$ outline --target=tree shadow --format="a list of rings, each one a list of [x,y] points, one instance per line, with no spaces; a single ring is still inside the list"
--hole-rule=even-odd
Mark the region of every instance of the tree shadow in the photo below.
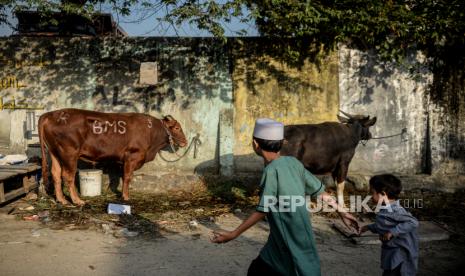
[[[182,109],[187,109],[199,100],[217,98],[226,103],[231,103],[229,72],[229,57],[223,54],[228,51],[225,45],[215,38],[135,38],[115,39],[59,37],[48,38],[40,37],[29,38],[23,37],[10,37],[1,40],[3,50],[0,54],[0,64],[4,70],[4,77],[10,76],[19,82],[20,93],[9,88],[2,96],[7,98],[14,96],[18,99],[25,99],[30,106],[43,106],[45,110],[52,110],[58,107],[70,106],[85,108],[92,105],[96,111],[141,112],[146,113],[152,111],[160,112],[163,105],[167,103],[175,103]],[[156,84],[146,85],[139,82],[140,67],[143,62],[158,62],[158,80]]]
[[[321,92],[322,88],[309,80],[298,75],[290,73],[290,70],[302,71],[306,65],[311,64],[315,65],[317,71],[322,70],[322,65],[316,57],[311,55],[307,56],[293,63],[288,59],[284,59],[281,51],[276,46],[276,39],[266,38],[236,38],[228,40],[229,52],[231,59],[230,71],[233,75],[234,83],[234,89],[237,89],[238,82],[243,82],[251,93],[255,95],[259,94],[260,86],[271,80],[276,80],[278,85],[284,88],[289,93],[295,93],[300,90],[310,91],[316,93]]]
[[[421,162],[419,172],[434,173],[444,173],[437,162],[431,166],[432,152],[437,145],[431,145],[432,137],[440,137],[441,148],[435,158],[448,163],[449,170],[461,174],[465,166],[465,158],[462,153],[465,149],[465,137],[464,132],[465,124],[462,119],[465,115],[465,74],[463,70],[465,63],[465,58],[463,54],[463,46],[449,45],[448,50],[437,54],[435,59],[426,58],[417,52],[410,52],[404,59],[404,63],[382,62],[373,50],[362,52],[346,49],[342,50],[340,62],[340,67],[348,73],[347,80],[351,80],[344,89],[360,97],[351,96],[350,103],[341,103],[346,106],[380,110],[379,94],[399,89],[394,82],[401,83],[403,78],[415,83],[414,91],[406,91],[402,94],[402,98],[391,98],[395,105],[406,104],[411,93],[419,97],[416,105],[419,110],[423,110],[426,123],[422,125],[416,125],[411,127],[426,129],[418,141],[408,141],[409,146],[415,146],[411,143],[421,143]],[[415,122],[408,122],[410,110],[395,113],[396,109],[384,110],[387,114],[378,118],[387,125],[402,124],[407,125]],[[356,90],[351,87],[355,82]],[[423,90],[418,93],[417,87]],[[399,121],[399,113],[403,115]],[[435,164],[437,168],[432,168]]]

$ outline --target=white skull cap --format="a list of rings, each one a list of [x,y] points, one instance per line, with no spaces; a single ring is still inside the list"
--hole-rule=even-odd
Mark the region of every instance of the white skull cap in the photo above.
[[[256,120],[253,136],[255,136],[254,137],[266,140],[283,140],[284,138],[284,124],[280,122],[278,122],[268,118],[260,118]]]

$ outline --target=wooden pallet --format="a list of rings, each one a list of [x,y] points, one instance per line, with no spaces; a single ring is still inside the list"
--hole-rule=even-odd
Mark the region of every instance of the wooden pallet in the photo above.
[[[36,175],[40,169],[40,166],[33,164],[27,164],[23,165],[0,165],[0,203],[3,203],[17,197],[27,193],[32,190],[36,189],[38,186],[36,179]],[[22,187],[5,193],[5,181],[15,177],[22,177]]]

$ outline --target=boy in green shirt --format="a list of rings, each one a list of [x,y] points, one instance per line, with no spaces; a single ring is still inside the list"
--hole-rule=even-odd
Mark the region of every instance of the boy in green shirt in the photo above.
[[[215,231],[212,242],[219,243],[224,243],[236,238],[242,233],[262,219],[267,216],[270,227],[270,234],[267,242],[256,259],[251,264],[248,270],[248,275],[320,275],[320,261],[316,250],[311,223],[309,217],[305,199],[305,195],[319,198],[337,211],[346,225],[359,231],[357,220],[336,203],[335,199],[324,191],[324,185],[313,175],[304,168],[300,161],[293,157],[280,156],[279,152],[282,146],[284,134],[284,124],[269,119],[258,119],[255,125],[253,141],[253,150],[265,160],[265,167],[260,186],[260,201],[254,213],[233,231]]]

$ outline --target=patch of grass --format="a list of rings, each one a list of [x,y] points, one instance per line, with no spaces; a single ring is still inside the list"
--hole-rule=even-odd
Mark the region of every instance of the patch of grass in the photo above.
[[[246,185],[245,182],[239,179],[224,179],[211,177],[209,178],[205,178],[206,187],[210,196],[217,198],[227,203],[244,206],[243,207],[256,205],[258,203],[257,186]]]
[[[216,216],[231,212],[236,208],[248,209],[255,206],[259,198],[244,185],[237,181],[230,180],[226,181],[210,181],[204,185],[204,189],[197,189],[191,192],[180,191],[167,194],[154,194],[131,191],[129,202],[123,202],[115,193],[106,193],[100,196],[83,198],[86,202],[85,206],[80,207],[74,206],[64,206],[58,203],[51,197],[43,197],[29,203],[35,207],[33,211],[21,211],[16,214],[21,220],[24,216],[36,214],[48,210],[47,220],[43,220],[45,224],[54,229],[84,229],[95,228],[104,230],[105,224],[128,229],[149,235],[158,235],[162,229],[166,230],[171,227],[170,231],[178,226],[188,227],[189,221],[195,219],[201,221],[213,221]],[[131,215],[107,215],[107,207],[109,203],[115,203],[131,205]]]

